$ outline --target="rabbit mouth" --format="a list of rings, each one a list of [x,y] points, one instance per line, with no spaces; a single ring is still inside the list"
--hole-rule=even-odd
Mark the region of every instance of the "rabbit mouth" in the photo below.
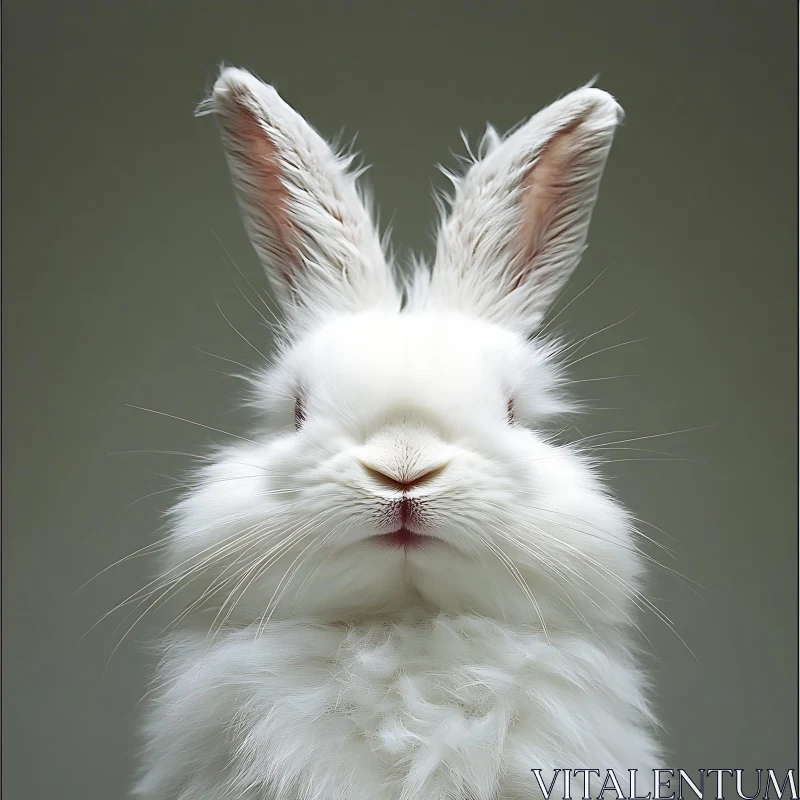
[[[393,548],[419,549],[434,542],[435,538],[430,536],[414,532],[405,527],[402,527],[397,530],[373,537],[380,545]]]

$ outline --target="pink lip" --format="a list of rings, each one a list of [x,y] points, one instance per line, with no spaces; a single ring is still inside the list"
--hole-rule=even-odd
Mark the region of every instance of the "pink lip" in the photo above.
[[[394,548],[402,547],[405,549],[418,549],[425,546],[433,541],[433,537],[428,536],[411,531],[404,527],[390,533],[384,534],[374,537],[382,545]]]

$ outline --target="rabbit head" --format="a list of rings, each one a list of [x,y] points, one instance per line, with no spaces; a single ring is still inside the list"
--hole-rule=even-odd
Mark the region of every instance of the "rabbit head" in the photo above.
[[[434,265],[403,279],[394,274],[350,166],[269,86],[243,70],[224,68],[204,109],[216,116],[247,229],[286,319],[273,362],[253,376],[253,398],[266,420],[249,439],[217,451],[189,494],[175,508],[166,570],[192,587],[195,607],[210,606],[222,619],[301,615],[339,620],[406,609],[472,610],[492,617],[546,623],[555,618],[625,621],[640,569],[628,518],[575,448],[557,444],[546,426],[553,416],[569,410],[554,344],[531,336],[581,257],[601,175],[622,110],[611,96],[595,88],[580,88],[552,104],[503,139],[489,128],[479,158],[456,183],[452,201],[441,222]]]

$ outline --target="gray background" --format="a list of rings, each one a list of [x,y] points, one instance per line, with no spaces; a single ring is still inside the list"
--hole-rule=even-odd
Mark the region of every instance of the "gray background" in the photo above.
[[[615,487],[638,515],[669,533],[679,558],[668,563],[706,587],[699,597],[665,574],[654,574],[652,592],[701,663],[654,617],[642,623],[657,653],[652,666],[672,764],[684,768],[797,766],[796,295],[796,4],[787,2],[397,3],[22,2],[4,2],[3,95],[3,786],[6,798],[121,798],[129,782],[148,663],[145,618],[105,665],[129,622],[119,611],[80,640],[94,621],[146,581],[150,564],[139,558],[111,568],[72,598],[82,581],[151,540],[171,494],[144,495],[166,488],[189,462],[179,455],[114,453],[133,450],[193,451],[215,435],[201,428],[126,407],[134,403],[235,432],[246,422],[234,406],[238,383],[218,373],[232,367],[196,348],[249,364],[258,358],[216,309],[263,350],[267,337],[231,279],[213,230],[251,281],[264,283],[241,227],[213,122],[191,116],[223,59],[259,72],[327,136],[358,134],[384,218],[393,220],[398,247],[430,252],[436,161],[452,165],[462,126],[474,142],[488,120],[505,129],[596,74],[628,111],[609,162],[586,255],[567,298],[610,269],[559,319],[577,339],[637,312],[587,343],[580,354],[643,338],[584,360],[574,368],[577,379],[628,374],[639,376],[575,385],[602,408],[578,426],[583,433],[624,428],[639,436],[710,426],[631,445],[673,453],[685,461],[624,461],[658,455],[614,450],[608,470]]]

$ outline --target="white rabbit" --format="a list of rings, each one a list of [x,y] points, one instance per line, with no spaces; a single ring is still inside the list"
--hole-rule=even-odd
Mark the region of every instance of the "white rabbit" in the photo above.
[[[580,259],[598,186],[621,110],[610,94],[582,87],[550,105],[504,139],[489,128],[478,159],[456,183],[451,207],[441,223],[434,265],[401,282],[392,271],[354,177],[321,137],[269,87],[244,70],[224,68],[204,109],[216,115],[249,234],[286,317],[274,362],[253,378],[253,398],[264,418],[251,437],[215,452],[175,509],[158,585],[185,592],[186,611],[167,640],[147,723],[144,768],[134,792],[138,797],[189,800],[520,800],[540,795],[534,769],[549,783],[555,769],[653,770],[660,754],[635,637],[643,567],[629,515],[608,493],[579,449],[554,443],[546,424],[569,409],[554,342],[529,338]],[[582,797],[582,776],[572,796]]]

